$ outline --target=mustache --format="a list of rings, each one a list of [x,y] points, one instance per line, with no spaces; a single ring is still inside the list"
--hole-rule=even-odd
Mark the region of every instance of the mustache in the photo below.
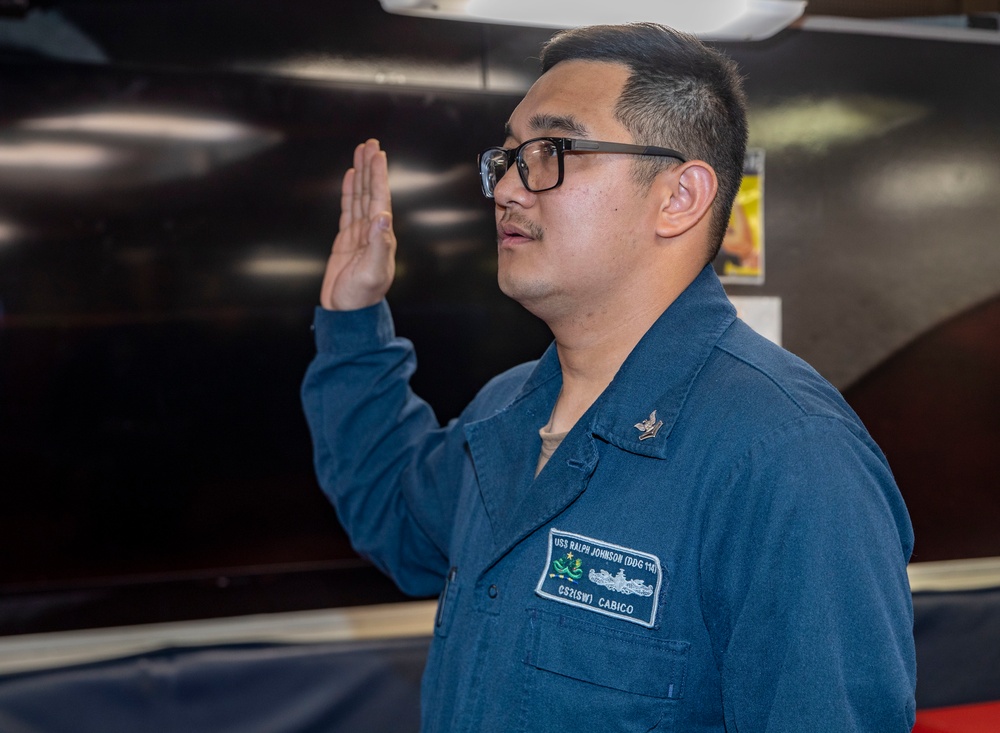
[[[504,215],[497,225],[498,233],[506,229],[514,228],[521,231],[526,234],[532,239],[537,240],[541,240],[544,235],[544,230],[538,225],[531,221],[516,214],[509,213]]]

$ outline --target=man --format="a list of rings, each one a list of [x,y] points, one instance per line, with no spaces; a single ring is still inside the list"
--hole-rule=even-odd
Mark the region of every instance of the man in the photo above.
[[[651,24],[577,29],[557,35],[542,52],[543,73],[508,120],[506,143],[480,158],[483,189],[496,205],[499,287],[547,323],[555,342],[537,363],[522,365],[492,380],[456,421],[440,428],[429,408],[408,390],[415,361],[409,343],[395,337],[384,297],[392,280],[394,248],[385,155],[374,140],[359,146],[344,182],[340,228],[330,258],[315,322],[318,351],[303,388],[319,477],[358,549],[414,595],[441,594],[422,690],[423,731],[879,731],[909,731],[915,714],[912,614],[905,568],[913,543],[909,520],[884,458],[849,407],[813,370],[737,321],[710,264],[721,242],[742,171],[746,132],[743,97],[733,64],[690,37]]]

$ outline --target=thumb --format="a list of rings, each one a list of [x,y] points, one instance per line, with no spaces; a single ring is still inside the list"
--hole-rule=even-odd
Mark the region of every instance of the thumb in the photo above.
[[[390,212],[382,212],[374,217],[370,226],[368,236],[368,242],[370,247],[376,250],[379,257],[390,256],[394,255],[395,237],[392,228],[392,216]]]
[[[376,215],[371,221],[368,232],[368,246],[363,249],[358,264],[360,271],[365,273],[365,277],[370,285],[381,291],[380,296],[385,294],[393,280],[395,269],[395,262],[396,240],[392,227],[392,216],[390,212],[384,211]]]

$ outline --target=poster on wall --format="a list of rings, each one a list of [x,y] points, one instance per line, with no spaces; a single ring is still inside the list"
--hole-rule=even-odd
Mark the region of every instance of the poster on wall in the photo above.
[[[737,311],[737,316],[753,329],[776,344],[782,346],[782,339],[781,298],[774,296],[728,296]]]
[[[723,283],[746,284],[764,284],[763,182],[764,178],[764,149],[748,149],[745,157],[742,183],[737,194],[729,224],[719,253],[714,262],[715,269]]]

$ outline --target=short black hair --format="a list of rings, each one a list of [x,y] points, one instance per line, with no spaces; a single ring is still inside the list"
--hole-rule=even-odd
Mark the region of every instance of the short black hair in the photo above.
[[[618,63],[629,67],[630,75],[616,105],[615,116],[631,133],[636,143],[677,149],[690,159],[702,159],[715,170],[719,186],[712,213],[710,260],[715,257],[723,239],[742,177],[748,132],[745,93],[736,63],[691,35],[654,23],[586,26],[559,32],[543,46],[541,54],[542,74],[564,60],[585,60]],[[638,180],[648,183],[665,167],[678,164],[671,159],[641,158],[636,168]]]

